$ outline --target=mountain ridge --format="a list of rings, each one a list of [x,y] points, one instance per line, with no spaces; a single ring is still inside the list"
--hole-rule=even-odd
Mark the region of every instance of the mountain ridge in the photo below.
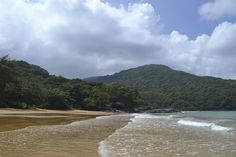
[[[236,80],[228,80],[220,78],[209,76],[199,76],[182,71],[173,70],[167,66],[163,65],[151,64],[125,70],[115,74],[97,77],[91,77],[84,80],[91,82],[103,83],[107,84],[116,82],[123,83],[132,87],[135,87],[139,91],[141,96],[147,104],[160,108],[174,108],[186,110],[213,110],[226,109],[224,110],[236,109]]]
[[[143,67],[151,66],[155,66],[164,67],[171,70],[178,72],[184,73],[190,75],[203,78],[210,78],[219,79],[227,81],[229,80],[230,81],[236,81],[236,79],[227,79],[219,77],[207,75],[203,75],[203,76],[190,73],[186,72],[182,70],[176,70],[168,66],[160,64],[145,64],[147,65],[142,65],[140,66],[127,69],[119,71],[120,72],[116,72],[112,74],[105,75],[99,76],[93,76],[84,78],[81,80],[89,81],[89,82],[94,80],[95,79],[100,78],[107,77],[111,76],[116,75],[125,71],[128,71]]]

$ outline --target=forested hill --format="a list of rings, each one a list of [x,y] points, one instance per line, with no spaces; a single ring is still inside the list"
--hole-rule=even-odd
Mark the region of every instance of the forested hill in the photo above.
[[[116,82],[123,83],[135,87],[139,91],[141,96],[146,103],[153,106],[160,108],[173,108],[183,110],[236,110],[236,80],[224,80],[219,78],[209,77],[202,77],[193,75],[185,72],[172,70],[172,69],[166,66],[160,65],[146,65],[143,66],[127,70],[111,75],[99,77],[95,77],[84,79],[90,82],[109,83]]]
[[[132,112],[135,107],[143,106],[143,102],[140,97],[138,93],[134,88],[124,85],[117,83],[106,85],[94,83],[88,83],[79,79],[68,79],[61,76],[57,76],[51,75],[45,70],[38,66],[29,64],[27,62],[10,60],[7,56],[0,58],[0,108],[6,107],[19,108],[31,108],[38,107],[36,108],[59,109],[73,109],[71,108],[94,110],[109,110],[107,111],[121,110],[125,111]]]

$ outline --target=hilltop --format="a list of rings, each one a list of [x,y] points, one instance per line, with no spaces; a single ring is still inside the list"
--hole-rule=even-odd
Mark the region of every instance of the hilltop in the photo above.
[[[205,76],[205,77],[198,76],[181,71],[177,71],[163,65],[158,65],[152,64],[150,65],[146,65],[135,68],[124,70],[118,73],[111,75],[97,77],[93,77],[85,79],[88,82],[105,83],[107,84],[116,82],[125,84],[135,88],[138,90],[142,98],[147,105],[157,108],[172,108],[182,110],[236,110],[236,80],[226,80],[219,78]]]

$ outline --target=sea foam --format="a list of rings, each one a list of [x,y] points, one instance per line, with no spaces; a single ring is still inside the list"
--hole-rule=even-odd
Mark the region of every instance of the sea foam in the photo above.
[[[108,157],[109,155],[108,156],[108,151],[106,147],[106,143],[104,139],[103,141],[99,142],[99,145],[98,152],[101,157]]]
[[[217,125],[213,123],[202,122],[198,122],[189,120],[179,120],[177,123],[181,125],[191,126],[196,127],[207,127],[214,131],[229,131],[233,129],[229,127],[225,127]]]
[[[167,119],[174,118],[174,115],[163,116],[159,115],[161,116],[158,115],[146,114],[132,114],[134,117],[134,119]]]

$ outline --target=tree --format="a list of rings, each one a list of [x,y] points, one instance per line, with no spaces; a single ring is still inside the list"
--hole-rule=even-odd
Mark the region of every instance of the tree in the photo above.
[[[46,89],[44,89],[42,85],[35,80],[31,79],[32,80],[25,80],[21,81],[21,102],[23,102],[27,103],[29,107],[41,106],[47,102],[47,93]]]
[[[67,110],[72,108],[73,101],[68,94],[64,92],[59,89],[53,89],[49,91],[48,96],[48,101],[47,105],[44,106],[44,108],[50,109],[54,109]]]
[[[112,107],[120,110],[131,111],[136,107],[143,105],[143,102],[140,97],[139,94],[136,89],[127,86],[120,83],[111,83],[113,84],[109,84],[108,87],[111,99],[110,101],[113,103]]]
[[[74,104],[73,107],[76,108],[82,108],[84,104],[84,102],[83,102],[85,98],[89,96],[91,90],[91,86],[85,84],[77,83],[69,83],[69,85],[66,86],[69,86],[70,85],[69,90],[68,90],[72,99],[74,100]]]
[[[91,97],[88,97],[84,99],[83,102],[85,104],[84,109],[93,110],[98,110],[98,108],[97,108],[95,100]]]
[[[7,84],[8,83],[12,81],[13,81],[14,77],[13,65],[11,63],[8,56],[3,56],[5,57],[0,58],[0,103],[3,104],[4,104],[4,94],[5,88]]]

